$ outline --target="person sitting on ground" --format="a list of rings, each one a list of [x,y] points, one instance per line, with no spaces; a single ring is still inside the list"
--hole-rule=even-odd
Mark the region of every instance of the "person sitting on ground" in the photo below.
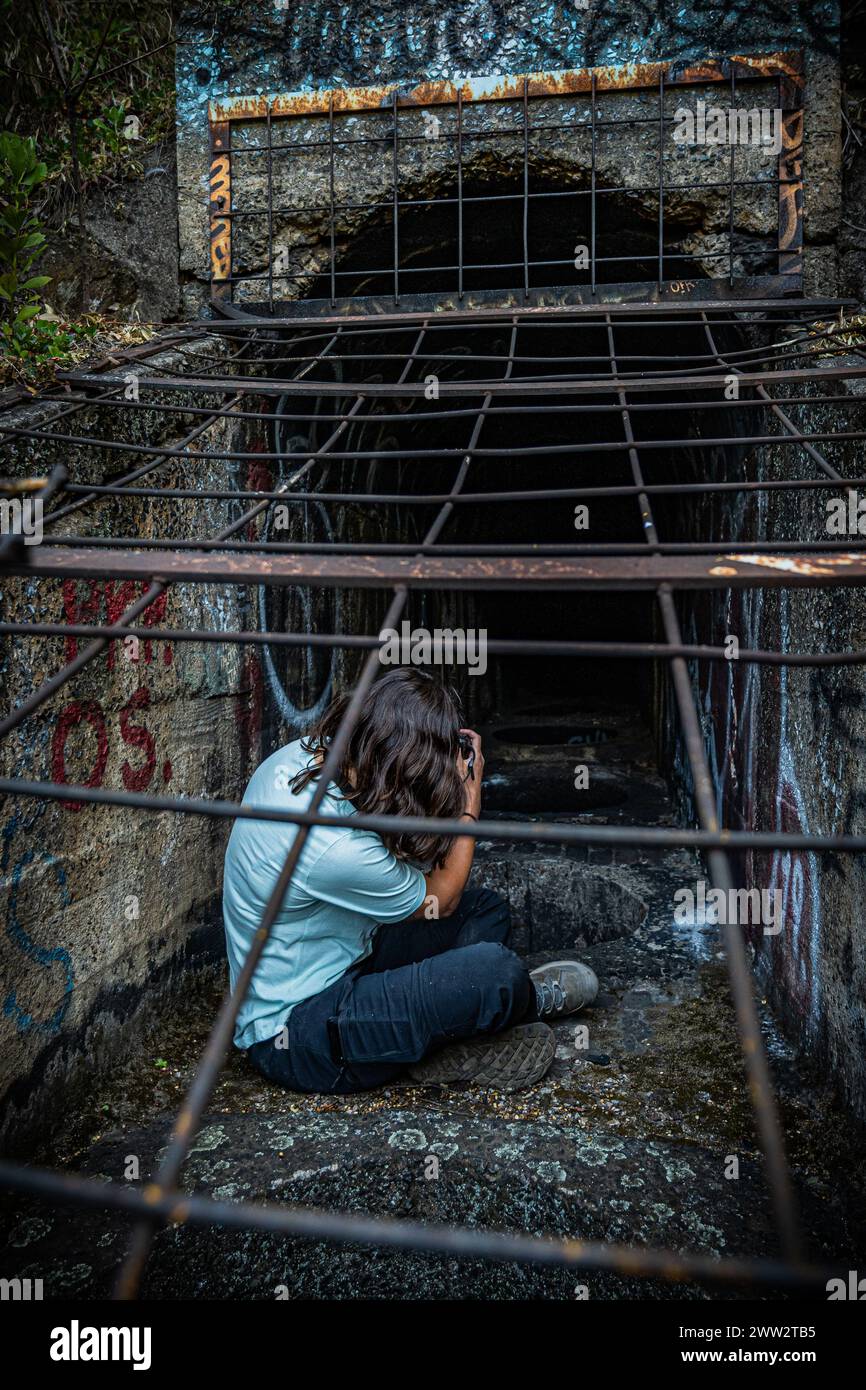
[[[476,846],[471,829],[480,816],[483,757],[478,733],[462,729],[456,695],[418,668],[397,668],[377,679],[368,694],[320,811],[342,823],[311,828],[238,1017],[234,1040],[263,1075],[293,1091],[320,1093],[355,1093],[409,1076],[420,1082],[468,1081],[510,1089],[531,1084],[543,1076],[555,1052],[549,1021],[592,1003],[599,985],[592,970],[577,961],[558,960],[531,971],[509,947],[509,905],[493,890],[466,888]],[[298,829],[286,822],[237,819],[226,852],[223,899],[228,959],[233,989]],[[246,788],[244,804],[304,812],[311,801],[322,763],[346,709],[347,697],[337,697],[307,737],[288,744],[263,761]],[[468,834],[451,836],[413,830],[379,834],[352,824],[356,813],[464,820]]]

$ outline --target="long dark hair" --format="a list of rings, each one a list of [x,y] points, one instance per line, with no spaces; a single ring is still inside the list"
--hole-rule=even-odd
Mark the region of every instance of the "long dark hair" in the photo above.
[[[334,780],[359,813],[454,818],[464,812],[465,794],[457,763],[461,711],[457,694],[417,668],[403,667],[392,670],[375,682],[366,698]],[[320,764],[344,714],[349,695],[338,696],[300,743],[314,760],[294,777],[291,789],[297,794],[320,775]],[[427,834],[380,834],[383,841],[397,857],[441,868],[453,842],[452,837]]]

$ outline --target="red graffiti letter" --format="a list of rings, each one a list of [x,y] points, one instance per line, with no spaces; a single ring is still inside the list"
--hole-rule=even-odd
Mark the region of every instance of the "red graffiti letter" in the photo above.
[[[97,758],[91,773],[81,784],[88,787],[100,786],[106,769],[108,754],[108,746],[104,715],[100,706],[94,701],[73,701],[62,710],[54,733],[52,745],[52,775],[55,782],[64,783],[68,782],[65,763],[65,747],[69,732],[83,721],[87,721],[95,731],[97,739]],[[82,807],[82,802],[71,801],[61,803],[65,808],[76,811]]]
[[[144,687],[140,687],[121,710],[119,717],[121,732],[124,742],[131,746],[142,750],[147,758],[144,765],[135,770],[127,760],[122,765],[122,777],[125,788],[131,791],[142,791],[149,785],[156,765],[155,743],[154,738],[144,726],[133,724],[130,717],[132,711],[149,708],[149,691]]]

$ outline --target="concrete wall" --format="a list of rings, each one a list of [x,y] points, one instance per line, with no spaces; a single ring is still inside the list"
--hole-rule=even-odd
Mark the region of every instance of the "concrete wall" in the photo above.
[[[62,1115],[78,1083],[86,1087],[121,1047],[119,1028],[124,1023],[123,1048],[135,1045],[135,1020],[158,1005],[162,987],[177,986],[177,971],[219,944],[219,880],[228,823],[68,803],[5,798],[0,811],[0,1059],[0,1089],[6,1145],[26,1153],[34,1132]],[[175,645],[143,641],[105,650],[2,743],[2,775],[176,795],[237,798],[260,755],[261,679],[258,658],[237,645]],[[240,512],[236,502],[105,500],[69,517],[61,529],[90,536],[157,535],[173,537],[214,534]],[[1,607],[5,619],[70,623],[115,620],[142,590],[132,582],[32,580],[4,582]],[[179,585],[148,609],[144,623],[164,627],[249,627],[253,601],[244,590]],[[16,704],[78,652],[77,638],[4,639],[0,663],[4,710]],[[62,457],[76,481],[98,481],[143,464],[142,455],[24,440],[3,467],[14,474],[40,475]],[[104,438],[170,444],[178,439],[177,418],[148,409],[123,411],[91,407],[67,417],[64,427],[72,433],[89,430]],[[164,486],[244,486],[248,465],[206,459],[160,464],[154,478]],[[238,449],[239,424],[228,419],[204,436],[210,448]],[[33,406],[18,411],[17,422],[34,429],[58,416],[58,407]],[[180,369],[181,359],[165,355],[157,361]],[[242,433],[256,445],[255,425]]]
[[[639,3],[531,4],[524,0],[472,0],[468,3],[338,3],[312,0],[302,4],[228,5],[178,49],[177,96],[179,220],[184,302],[189,313],[203,312],[208,294],[208,102],[212,98],[264,95],[308,89],[479,76],[668,58],[679,59],[804,47],[808,62],[806,175],[810,186],[805,225],[807,282],[812,291],[833,292],[837,275],[835,242],[839,215],[839,136],[838,7],[835,3],[802,4],[768,12],[743,0],[721,7],[701,0],[686,7]],[[291,269],[320,269],[326,258],[323,220],[307,216],[276,225],[277,239],[291,251]],[[337,201],[346,193],[360,203],[390,189],[389,160],[363,160],[337,176]],[[309,191],[325,174],[293,156],[285,179],[275,159],[275,170],[285,207],[310,200]],[[717,195],[690,201],[698,244],[715,249],[727,225]],[[425,186],[431,150],[414,146],[401,159],[401,197]],[[632,143],[632,158],[613,150],[600,174],[634,184],[644,170],[633,152],[656,138],[655,133]],[[737,211],[737,231],[743,239],[766,234],[752,198],[745,197]],[[588,167],[588,141],[583,146],[549,151],[554,163],[576,170]],[[250,269],[265,269],[264,243],[245,247]],[[338,227],[341,239],[351,239],[364,219],[355,216]],[[575,119],[576,102],[563,105]],[[677,198],[668,207],[675,217]]]
[[[863,833],[866,804],[863,763],[866,734],[866,680],[862,666],[808,669],[749,665],[734,661],[694,666],[693,683],[715,785],[719,818],[728,827],[824,834]],[[752,937],[757,981],[786,1029],[860,1118],[866,1118],[866,938],[862,929],[866,868],[862,856],[775,853],[734,857],[738,878],[743,885],[780,891],[783,929],[773,936],[756,929]],[[815,652],[858,650],[866,645],[866,596],[861,588],[740,591],[679,598],[684,641],[722,644],[733,634],[743,649]],[[717,503],[700,517],[698,534],[802,542],[827,538],[827,498],[846,495],[832,490],[750,495]],[[747,473],[762,480],[785,480],[809,475],[801,449],[782,445],[766,447]],[[814,387],[816,406],[790,408],[793,419],[809,431],[853,429],[851,414],[819,401],[822,390]],[[689,773],[675,739],[676,715],[668,709],[664,762],[673,768],[684,815],[692,814]],[[844,442],[819,445],[838,472],[855,477],[862,473],[862,446]],[[822,393],[864,394],[863,383],[830,380]],[[781,434],[780,424],[762,412],[760,429]]]

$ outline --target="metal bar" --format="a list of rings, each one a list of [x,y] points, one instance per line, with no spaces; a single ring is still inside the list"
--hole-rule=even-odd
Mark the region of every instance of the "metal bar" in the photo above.
[[[458,214],[458,302],[462,302],[464,293],[464,248],[463,175],[463,95],[460,89],[457,99],[457,192]]]
[[[500,76],[478,77],[457,83],[447,80],[425,81],[408,90],[401,82],[375,86],[309,90],[277,95],[274,99],[274,115],[291,117],[327,114],[331,98],[340,113],[381,110],[396,98],[402,107],[441,105],[456,105],[458,90],[466,102],[497,102],[521,99],[525,88],[530,97],[561,97],[589,93],[594,72],[599,91],[626,91],[657,88],[661,74],[669,86],[688,86],[727,82],[731,63],[736,63],[740,80],[760,80],[780,74],[791,77],[802,71],[802,50],[787,50],[764,54],[704,59],[690,64],[678,60]],[[211,121],[252,120],[264,116],[264,100],[260,95],[211,100],[208,113]]]
[[[598,396],[617,389],[621,382],[611,382],[598,375],[578,378],[520,378],[507,381],[440,381],[439,394],[458,396],[493,394],[521,396],[576,395]],[[206,378],[188,377],[183,388],[195,393],[207,390],[268,395],[308,395],[339,396],[345,393],[345,384],[331,380],[281,381],[265,378]],[[727,376],[707,368],[688,376],[664,373],[624,380],[630,392],[656,392],[697,390],[703,387],[724,390]],[[772,385],[815,381],[814,369],[740,373],[742,385],[758,387],[768,382]],[[426,389],[424,382],[401,385],[366,380],[362,385],[363,394],[368,398],[423,397]],[[828,367],[821,369],[821,380],[828,381],[843,378],[853,380],[866,376],[866,367]],[[170,389],[175,384],[171,378],[153,377],[148,385],[155,389]],[[113,377],[106,376],[112,385],[117,384]]]
[[[819,431],[803,435],[791,422],[781,437],[769,434],[707,437],[695,440],[678,438],[648,441],[643,446],[650,452],[670,453],[682,450],[695,454],[712,450],[718,446],[773,445],[784,449],[791,446],[813,447],[815,441],[840,442],[864,442],[866,431]],[[103,446],[107,452],[136,453],[162,460],[182,460],[191,462],[213,460],[265,462],[281,458],[277,451],[167,450],[155,446],[131,445],[94,439],[91,444]],[[508,451],[493,447],[478,450],[480,457],[501,458],[505,452],[512,461],[544,457],[619,454],[627,452],[628,446],[621,441],[607,440],[597,445],[574,444],[520,446]],[[402,450],[399,454],[384,449],[331,451],[330,460],[360,459],[399,463],[409,459],[447,460],[461,456],[462,451],[457,447]],[[26,436],[83,445],[88,443],[86,437],[54,435],[47,431],[26,431]],[[87,492],[98,498],[97,488],[110,494],[112,489],[94,484]],[[461,418],[466,411],[446,412],[439,419]],[[122,486],[113,489],[118,496],[128,492]],[[827,475],[841,482],[841,476],[833,470]],[[704,491],[711,491],[718,485],[706,484]],[[114,543],[114,538],[105,538],[104,543]],[[84,491],[85,485],[78,485],[79,490]],[[161,542],[141,542],[145,544],[157,544]],[[826,463],[826,471],[833,467]]]
[[[225,996],[191,1084],[186,1093],[168,1144],[149,1188],[154,1197],[173,1195],[179,1175],[228,1049],[237,1017],[309,835],[309,825],[300,825],[268,901],[252,946],[239,973],[235,989]],[[330,784],[337,774],[351,734],[377,671],[379,655],[378,649],[369,653],[359,680],[323,760],[321,772],[309,805],[311,814],[318,812]],[[141,1221],[134,1231],[129,1250],[118,1275],[115,1295],[123,1300],[133,1297],[155,1233],[155,1224],[152,1217]],[[406,590],[398,590],[389,607],[383,626],[391,628],[399,619],[407,599]]]
[[[210,129],[211,163],[210,168],[210,232],[211,298],[220,301],[233,299],[230,279],[232,272],[232,241],[231,218],[223,215],[231,210],[231,127],[228,120],[211,122]]]
[[[665,183],[666,191],[699,191],[710,192],[729,189],[729,181],[727,177],[723,180],[688,180],[677,184]],[[651,185],[631,184],[611,184],[597,189],[598,196],[657,194],[658,180]],[[457,195],[444,194],[430,197],[406,197],[398,199],[399,207],[421,208],[457,205]],[[531,197],[542,201],[587,198],[592,194],[589,188],[561,188],[534,192]],[[464,202],[482,205],[522,201],[522,193],[502,192],[465,195]],[[386,200],[374,198],[364,202],[340,201],[335,203],[335,209],[342,211],[364,211],[392,208],[393,197]],[[310,202],[273,208],[275,213],[286,215],[327,211],[329,202]],[[769,193],[776,188],[778,181],[759,176],[752,178],[744,177],[736,181],[737,188],[757,188]],[[234,207],[224,215],[233,222],[246,220],[259,221],[265,216],[263,210]],[[512,130],[489,131],[489,137],[513,137]],[[590,122],[562,129],[593,129]],[[544,133],[545,126],[532,125],[532,133]],[[619,259],[637,261],[645,258],[636,254]],[[401,145],[412,144],[412,137],[402,136]],[[791,186],[798,181],[793,177],[781,181]],[[231,153],[235,162],[241,151],[235,150]],[[464,141],[472,140],[473,134],[464,133]],[[606,122],[598,121],[597,128],[603,128]],[[342,143],[335,140],[335,148],[340,148]],[[342,142],[360,145],[363,141]],[[257,153],[267,152],[264,145]],[[658,125],[658,115],[652,123]],[[274,146],[278,153],[282,147]]]
[[[528,102],[528,79],[524,78],[523,87],[523,212],[522,230],[523,242],[523,272],[524,298],[528,299],[529,293],[529,251],[528,230],[529,208],[529,125]]]
[[[734,285],[734,207],[735,185],[735,142],[731,140],[729,158],[729,245],[728,249],[729,261],[728,270],[729,288],[733,289]],[[736,77],[735,68],[732,64],[730,76],[730,92],[731,108],[736,109]]]
[[[454,1257],[511,1261],[555,1267],[604,1271],[626,1277],[648,1277],[679,1283],[689,1280],[716,1285],[760,1284],[825,1292],[828,1280],[839,1273],[837,1267],[788,1263],[776,1260],[705,1256],[643,1247],[612,1245],[559,1238],[366,1216],[272,1203],[224,1202],[196,1194],[173,1191],[160,1194],[133,1184],[110,1184],[77,1175],[21,1168],[0,1160],[0,1187],[90,1208],[115,1210],[162,1219],[166,1224],[217,1225],[230,1229],[259,1230],[302,1239],[347,1242]]]
[[[862,584],[866,578],[866,554],[863,550],[816,554],[781,552],[753,557],[748,552],[720,550],[713,556],[651,554],[619,557],[599,556],[582,562],[577,555],[551,558],[445,556],[429,555],[418,561],[410,557],[365,554],[307,556],[278,553],[195,553],[183,550],[164,550],[160,554],[117,552],[94,546],[56,552],[44,546],[28,547],[25,558],[11,557],[5,573],[22,576],[42,575],[49,578],[150,578],[155,569],[170,582],[259,584],[344,585],[371,588],[404,584],[411,588],[522,589],[529,583],[540,591],[652,589],[665,582],[676,588],[830,587]]]
[[[793,1263],[801,1258],[799,1223],[755,1000],[753,984],[739,925],[727,924],[724,934],[726,957],[750,1094],[766,1164],[774,1210],[784,1256]],[[687,665],[681,656],[672,660],[672,675],[693,782],[696,807],[702,827],[711,832],[718,832],[714,789]],[[728,854],[718,849],[708,851],[708,865],[714,886],[729,894],[735,887]],[[680,644],[682,639],[670,588],[662,585],[657,596],[666,634],[671,644]]]
[[[591,77],[591,197],[590,205],[591,219],[591,289],[593,296],[596,292],[597,274],[597,114],[597,78],[594,70]]]
[[[130,411],[146,410],[158,414],[206,415],[218,419],[255,420],[259,423],[276,419],[303,422],[331,422],[342,417],[326,412],[293,412],[241,411],[236,405],[220,410],[187,403],[170,405],[157,400],[127,401],[109,400],[106,396],[100,404],[108,407]],[[745,413],[751,410],[767,411],[771,405],[757,397],[746,397],[738,400],[716,399],[692,399],[664,402],[665,413],[711,411]],[[532,406],[532,416],[539,418],[559,414],[608,414],[619,411],[617,403],[563,404],[550,405],[542,403]],[[59,435],[49,430],[38,431],[15,425],[0,423],[0,433],[11,438],[48,438],[74,442],[78,439],[95,446],[116,443],[114,439],[100,440],[94,435]],[[843,405],[852,410],[862,409],[865,403],[857,397],[846,394],[821,393],[820,397],[785,395],[785,405]],[[443,411],[413,411],[413,421],[454,419],[475,414],[475,407],[458,407]],[[522,406],[500,405],[489,408],[491,416],[522,418],[527,412]],[[396,423],[405,418],[405,412],[376,412],[377,423]],[[631,404],[629,413],[654,412],[659,408],[652,402]],[[85,485],[70,483],[65,491],[86,491]],[[95,494],[112,485],[91,484]],[[128,452],[139,451],[142,446],[129,443]],[[738,437],[746,443],[751,442],[751,435]],[[836,437],[835,432],[824,432],[824,437]],[[815,434],[801,437],[816,438]]]
[[[551,641],[487,638],[487,654],[515,656],[554,656],[611,659],[655,660],[677,655],[690,659],[731,662],[726,648],[703,644],[682,644],[674,648],[667,644],[643,642]],[[379,646],[379,638],[348,634],[290,632],[271,630],[170,629],[126,624],[123,634],[154,642],[195,642],[258,645],[297,646],[366,650]],[[779,652],[763,649],[741,649],[737,655],[740,663],[811,668],[866,665],[866,648],[848,652]],[[0,635],[31,637],[115,637],[115,628],[108,624],[25,622],[1,621]]]
[[[398,135],[398,93],[395,87],[393,96],[393,201],[393,298],[395,306],[399,306],[399,158]]]
[[[267,102],[267,198],[268,220],[268,300],[270,313],[273,314],[274,308],[273,281],[273,266],[274,250],[273,233],[274,221],[273,198],[273,158],[271,100]]]
[[[664,280],[664,196],[665,192],[664,173],[664,72],[660,69],[658,82],[659,126],[658,137],[659,141],[658,152],[658,197],[659,201],[658,218],[658,260],[657,287],[660,293]]]
[[[747,958],[738,925],[725,924],[726,961],[751,1099],[765,1161],[775,1216],[785,1257],[794,1262],[801,1257],[797,1212],[774,1097]],[[685,658],[678,656],[671,659],[671,673],[694,790],[695,803],[702,828],[716,833],[719,829],[713,783]],[[672,645],[682,646],[682,637],[670,587],[662,584],[656,593],[666,637]],[[734,882],[727,853],[717,849],[708,853],[708,865],[713,885],[729,895],[733,891]],[[645,538],[655,545],[659,540],[649,500],[643,491],[638,497]],[[637,447],[631,448],[630,457],[635,485],[642,486],[643,480]],[[620,392],[626,438],[635,445],[625,394]],[[608,318],[611,378],[618,376],[613,329]]]
[[[297,315],[274,321],[251,312],[235,310],[233,316],[224,320],[216,320],[190,330],[190,336],[195,338],[206,335],[246,335],[261,329],[287,328],[300,333],[309,330],[323,331],[340,323],[357,332],[371,332],[370,320],[360,313]],[[529,322],[535,319],[542,328],[550,323],[598,316],[599,305],[576,300],[571,303],[562,303],[509,307],[507,311],[497,304],[475,303],[467,309],[443,307],[437,314],[438,331],[445,331],[449,323],[474,324],[501,318],[504,312],[517,312]],[[818,317],[823,311],[832,316],[841,307],[856,309],[859,301],[849,298],[820,297],[786,302],[758,295],[715,299],[709,307],[713,314],[729,313],[776,314],[784,322],[792,322],[791,315]],[[660,306],[658,302],[646,300],[646,286],[640,285],[631,301],[605,304],[605,310],[618,317],[658,321],[662,306],[665,315],[686,316],[697,313],[695,301],[671,300]],[[398,326],[426,316],[424,309],[413,309],[394,312],[377,313],[376,332],[398,331]],[[58,381],[75,379],[76,373],[57,372]],[[158,340],[149,346],[150,353],[160,351]]]
[[[346,503],[362,505],[433,505],[447,500],[448,493],[361,493],[301,490],[286,494],[276,490],[167,488],[124,486],[105,484],[66,484],[63,491],[68,494],[91,492],[98,496],[146,497],[151,499],[208,500],[280,500],[289,505],[313,501]],[[803,479],[670,484],[645,484],[644,490],[650,495],[668,495],[693,494],[704,496],[725,493],[749,493],[800,490],[829,490],[836,485],[833,479],[825,477],[818,479]],[[586,497],[615,498],[634,496],[637,491],[634,485],[511,490],[473,493],[464,491],[455,500],[455,504],[478,505]],[[866,476],[846,478],[845,487],[866,487]],[[797,543],[773,541],[772,549],[789,547]],[[58,536],[54,543],[67,540]],[[498,413],[491,408],[490,417]],[[386,417],[376,416],[377,422]]]
[[[692,375],[708,371],[713,362],[747,364],[753,361],[768,371],[769,364],[813,358],[826,360],[827,348],[818,345],[818,336],[804,335],[779,344],[761,347],[747,347],[729,351],[723,359],[718,353],[655,353],[652,360],[659,363],[674,363],[681,370],[686,364],[693,363]],[[401,351],[384,352],[368,350],[342,353],[338,359],[344,365],[359,362],[365,365],[372,362],[404,362],[405,354]],[[560,353],[544,355],[545,365],[578,364],[582,368],[607,361],[601,353]],[[268,359],[268,365],[286,361],[295,365],[319,362],[324,354],[320,351],[314,354],[275,355]],[[218,366],[235,365],[239,352],[224,357],[219,354],[208,357],[196,354],[186,359],[193,362],[212,361]],[[464,361],[474,365],[499,361],[494,353],[465,353]],[[608,374],[581,371],[572,374],[576,380],[598,380],[602,383],[610,383]],[[642,378],[668,379],[673,371],[671,367],[636,373]],[[182,372],[172,372],[171,378],[175,390],[186,390],[190,375]],[[645,353],[621,354],[619,361],[645,363]],[[538,357],[536,352],[517,356],[516,362],[537,365]],[[454,360],[447,348],[440,353],[429,351],[429,360]],[[840,338],[842,329],[821,334],[822,342]],[[251,375],[241,379],[259,382],[272,381],[276,378]],[[121,407],[141,403],[125,399],[111,403]],[[705,310],[694,326],[707,324],[708,318]],[[569,374],[549,373],[545,379],[551,381]],[[825,368],[814,369],[817,381],[824,376]],[[146,388],[154,379],[145,377],[139,381]],[[100,379],[107,382],[115,379],[106,372]],[[840,350],[851,351],[841,340]],[[629,377],[627,372],[620,372],[618,379]],[[484,379],[474,384],[478,387],[484,386]],[[349,335],[344,335],[343,342],[349,343]],[[590,323],[589,328],[602,326]],[[167,370],[164,363],[159,370]]]
[[[334,158],[334,127],[333,92],[329,97],[328,117],[329,121],[329,190],[330,197],[329,208],[330,273],[330,301],[332,308],[336,302],[336,268],[335,245],[335,181]]]
[[[715,830],[592,823],[573,825],[559,823],[496,821],[480,820],[472,833],[477,838],[514,842],[637,847],[659,850],[674,848],[800,852],[835,854],[866,852],[866,835],[741,831],[723,828]],[[116,806],[156,813],[172,812],[221,819],[239,818],[300,825],[345,826],[345,817],[276,810],[271,807],[189,797],[178,798],[84,786],[70,783],[34,782],[24,779],[0,778],[0,794]],[[378,816],[355,813],[352,825],[381,833],[412,832],[452,836],[466,836],[466,822],[427,817]]]

